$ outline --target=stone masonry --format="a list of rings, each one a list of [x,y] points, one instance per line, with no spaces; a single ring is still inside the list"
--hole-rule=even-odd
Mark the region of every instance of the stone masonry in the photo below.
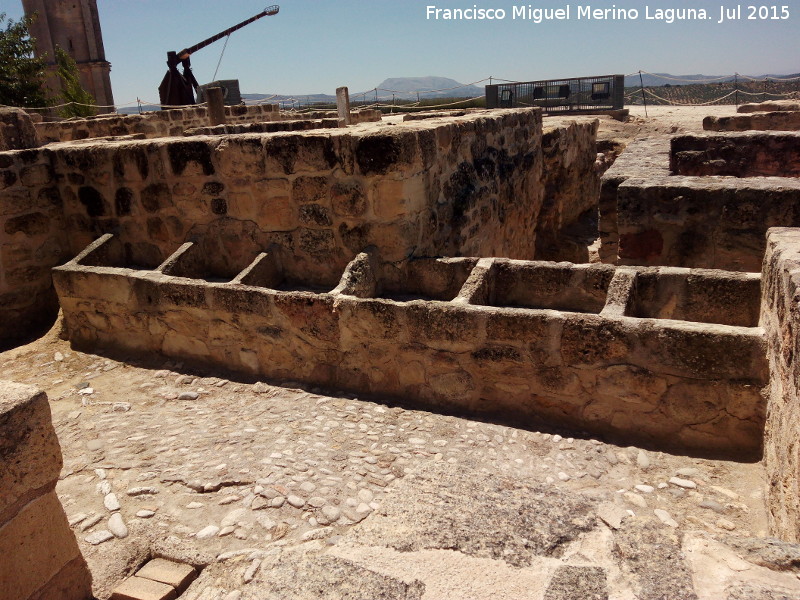
[[[800,469],[800,396],[798,386],[800,379],[800,367],[798,363],[800,316],[800,229],[776,228],[769,232],[763,275],[762,306],[761,325],[766,330],[770,368],[769,408],[767,418],[764,460],[768,477],[770,529],[782,538],[793,541],[800,541],[800,491],[797,486]]]
[[[291,379],[314,385],[414,402],[436,410],[463,411],[521,424],[550,423],[667,448],[747,458],[760,454],[764,412],[761,388],[768,382],[762,331],[757,328],[758,276],[685,270],[646,270],[499,259],[422,259],[389,265],[374,251],[357,255],[337,284],[311,294],[301,282],[287,287],[287,272],[277,256],[266,251],[227,284],[208,277],[211,267],[200,247],[187,244],[155,271],[119,268],[123,246],[107,235],[54,273],[68,337],[78,347],[163,355],[276,380]]]
[[[62,465],[61,451],[52,422],[47,396],[33,387],[0,380],[0,557],[0,596],[5,600],[88,600],[91,596],[91,576],[54,490]]]
[[[182,136],[185,130],[208,126],[208,110],[206,106],[197,106],[184,108],[130,115],[107,115],[86,119],[35,123],[35,129],[42,143],[65,142],[116,136],[142,136],[148,139],[173,136]],[[226,122],[231,125],[280,121],[285,120],[335,118],[336,112],[288,113],[279,111],[278,106],[270,104],[225,106]],[[372,109],[353,112],[353,123],[380,121],[380,112]]]
[[[7,235],[0,246],[0,314],[5,314],[0,339],[11,339],[37,320],[53,318],[56,304],[48,269],[69,259],[103,233],[112,232],[124,243],[126,263],[154,268],[187,240],[202,240],[207,254],[216,258],[215,272],[236,274],[262,250],[272,246],[289,273],[296,273],[311,286],[334,284],[350,260],[370,244],[382,247],[381,259],[391,263],[413,256],[468,255],[531,258],[535,255],[537,220],[545,195],[540,112],[531,109],[496,113],[478,112],[461,117],[409,122],[401,126],[365,123],[351,128],[288,133],[75,143],[0,154],[0,225]],[[574,191],[573,197],[560,200],[562,206],[587,202],[581,188],[568,182],[597,179],[577,162],[560,170],[565,188]],[[596,125],[590,121],[566,124],[551,135],[592,140]],[[584,150],[593,155],[590,142]]]

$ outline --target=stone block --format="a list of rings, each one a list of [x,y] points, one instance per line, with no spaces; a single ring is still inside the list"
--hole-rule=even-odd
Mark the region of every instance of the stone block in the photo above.
[[[6,523],[21,506],[54,487],[62,466],[61,450],[52,424],[50,409],[47,396],[33,387],[4,381],[0,383],[0,454],[3,458],[3,467],[0,472],[0,525]]]
[[[800,130],[800,111],[778,111],[774,112],[758,112],[747,114],[739,114],[727,117],[706,117],[703,121],[703,129],[707,131],[735,131],[758,130],[763,131],[767,130],[794,131]]]
[[[193,566],[183,563],[179,563],[159,558],[150,561],[136,573],[137,577],[151,580],[169,585],[176,589],[178,595],[182,594],[193,580],[197,577],[197,573]]]
[[[169,585],[148,579],[133,576],[126,580],[113,590],[110,600],[174,600],[177,596],[175,588]]]
[[[37,147],[39,146],[36,130],[30,116],[23,110],[15,108],[3,107],[0,110],[0,151],[13,150],[19,150]]]
[[[64,600],[86,600],[91,598],[91,577],[80,553],[76,539],[68,524],[66,516],[54,491],[50,491],[25,505],[11,520],[0,527],[0,551],[4,559],[0,562],[0,597],[6,600],[27,600],[40,590],[42,595],[36,597],[57,598]],[[70,584],[66,590],[58,577],[68,577]],[[61,595],[56,596],[57,590]]]

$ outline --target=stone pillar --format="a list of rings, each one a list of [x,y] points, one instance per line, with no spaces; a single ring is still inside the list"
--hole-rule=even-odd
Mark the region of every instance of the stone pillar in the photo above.
[[[207,100],[209,121],[210,126],[222,125],[226,124],[226,120],[223,91],[221,87],[213,87],[205,89],[205,95]]]
[[[62,456],[52,421],[47,395],[30,386],[0,380],[0,508],[0,597],[4,600],[82,600],[92,598],[91,576],[55,491],[55,487],[62,465]]]
[[[344,125],[346,126],[351,124],[351,120],[349,96],[349,92],[348,87],[339,87],[336,91],[337,109],[340,125]]]

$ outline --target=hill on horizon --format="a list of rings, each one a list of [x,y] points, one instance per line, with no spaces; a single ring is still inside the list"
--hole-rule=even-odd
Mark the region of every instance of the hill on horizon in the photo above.
[[[427,76],[423,77],[405,77],[387,78],[377,86],[380,96],[394,93],[409,97],[416,96],[419,91],[420,98],[445,97],[474,97],[484,94],[484,88],[472,85],[465,85],[453,79],[439,76]]]

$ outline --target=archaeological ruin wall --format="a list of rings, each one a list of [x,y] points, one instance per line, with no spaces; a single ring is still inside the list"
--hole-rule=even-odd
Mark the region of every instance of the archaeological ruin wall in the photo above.
[[[762,389],[768,381],[762,330],[758,329],[759,275],[683,269],[638,269],[487,258],[413,259],[399,263],[384,261],[377,250],[359,254],[338,279],[317,292],[304,291],[316,284],[280,260],[280,255],[264,252],[239,272],[218,273],[201,249],[188,243],[156,269],[125,268],[122,243],[106,235],[54,274],[68,337],[78,347],[160,354],[274,380],[286,380],[417,403],[429,409],[459,411],[525,425],[557,425],[662,448],[750,459],[760,456],[764,417]]]
[[[791,132],[703,134],[635,140],[603,176],[599,204],[599,224],[602,260],[618,264],[699,267],[740,271],[759,272],[763,261],[767,230],[772,227],[800,227],[800,147],[798,134]]]
[[[397,262],[411,256],[500,256],[534,258],[539,217],[545,197],[544,166],[540,113],[533,109],[410,122],[401,126],[382,124],[305,132],[75,143],[0,154],[0,224],[5,234],[0,245],[0,314],[4,316],[0,338],[12,339],[39,320],[54,317],[55,301],[49,269],[68,260],[103,233],[113,233],[124,243],[126,263],[154,269],[186,241],[196,241],[216,262],[215,271],[238,273],[260,252],[271,248],[291,273],[300,273],[309,286],[333,285],[351,259],[368,246],[380,246],[382,261]],[[583,158],[557,170],[569,195],[561,194],[560,207],[588,202],[579,182],[598,181],[594,171]],[[592,154],[596,123],[589,121],[562,125],[549,135],[576,141],[587,155]]]
[[[777,228],[770,231],[764,265],[763,279],[761,325],[766,331],[770,369],[769,405],[765,436],[764,464],[767,471],[768,507],[771,533],[784,539],[795,542],[800,540],[800,490],[797,483],[800,470],[800,365],[798,358],[800,350],[800,229]]]
[[[800,111],[783,110],[771,112],[755,112],[724,117],[706,117],[703,121],[703,128],[707,131],[726,131],[730,132],[754,130],[765,131],[771,130],[782,131],[795,131],[800,130]]]
[[[3,464],[0,473],[0,597],[6,600],[87,600],[92,597],[91,576],[55,490],[63,463],[60,446],[53,425],[47,396],[33,387],[0,380],[0,458]]]
[[[209,121],[208,109],[204,104],[198,106],[128,115],[116,114],[83,119],[73,119],[57,121],[41,121],[34,124],[36,133],[41,143],[70,142],[95,138],[129,136],[141,136],[148,139],[176,136],[183,136],[186,130],[207,126]],[[317,112],[297,113],[280,111],[278,105],[268,104],[246,105],[224,106],[226,122],[231,125],[271,122],[289,120],[315,120],[336,118],[336,112]],[[353,123],[381,121],[380,111],[374,110],[352,111],[351,118]]]
[[[800,177],[800,132],[772,132],[736,132],[721,134],[702,134],[675,136],[671,140],[670,169],[675,175],[697,176],[768,177]]]

